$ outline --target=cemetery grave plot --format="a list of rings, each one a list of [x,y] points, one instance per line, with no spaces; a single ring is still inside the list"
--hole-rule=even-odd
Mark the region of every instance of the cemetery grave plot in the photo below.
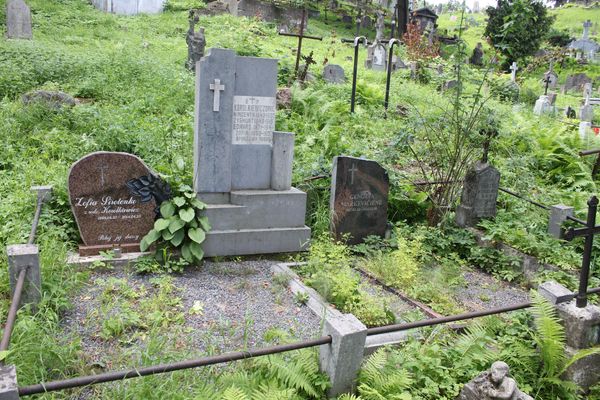
[[[84,363],[94,370],[112,370],[138,364],[139,353],[156,351],[156,346],[160,346],[157,356],[174,352],[187,352],[187,358],[263,347],[272,341],[309,339],[320,335],[320,318],[290,294],[285,283],[273,279],[270,268],[274,261],[262,260],[248,260],[239,262],[216,262],[206,261],[200,269],[189,269],[178,275],[138,275],[128,267],[117,267],[113,270],[99,267],[90,274],[89,283],[72,298],[74,309],[65,316],[63,326],[65,332],[80,337]]]

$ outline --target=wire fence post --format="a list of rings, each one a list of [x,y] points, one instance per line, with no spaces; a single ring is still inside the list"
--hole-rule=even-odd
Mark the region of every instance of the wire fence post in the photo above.
[[[560,205],[554,205],[550,207],[550,214],[548,226],[548,233],[552,236],[558,239],[562,238],[564,234],[564,230],[562,229],[562,225],[568,218],[574,216],[574,207],[558,204]]]

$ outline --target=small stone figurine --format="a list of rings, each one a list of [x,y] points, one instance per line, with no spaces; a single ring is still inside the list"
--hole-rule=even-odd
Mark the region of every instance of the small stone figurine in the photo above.
[[[186,42],[188,46],[188,59],[186,62],[186,68],[192,71],[195,71],[196,62],[200,60],[204,56],[204,52],[206,44],[204,33],[204,28],[200,27],[196,33],[195,27],[199,20],[199,16],[196,12],[196,10],[189,10],[189,29],[186,35]]]
[[[509,366],[501,360],[493,363],[489,371],[484,372],[465,385],[456,400],[533,400],[532,397],[520,391],[517,386],[515,380],[509,377]]]

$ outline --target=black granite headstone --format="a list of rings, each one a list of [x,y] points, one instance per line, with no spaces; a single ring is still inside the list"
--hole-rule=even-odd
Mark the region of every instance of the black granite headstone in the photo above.
[[[356,244],[362,242],[364,238],[370,235],[384,236],[387,225],[387,206],[389,186],[389,179],[386,171],[377,162],[360,158],[340,156],[334,158],[333,165],[330,206],[331,216],[331,229],[337,239],[342,239],[344,235],[349,234],[348,244]]]

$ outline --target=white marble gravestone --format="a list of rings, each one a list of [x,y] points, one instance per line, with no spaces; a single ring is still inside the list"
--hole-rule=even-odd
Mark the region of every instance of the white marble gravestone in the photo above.
[[[294,134],[275,131],[276,92],[277,84],[277,60],[262,58],[237,56],[234,51],[212,48],[196,65],[197,76],[196,81],[194,163],[194,188],[201,200],[209,204],[206,214],[213,228],[207,235],[203,248],[206,256],[220,256],[273,253],[299,251],[306,249],[310,235],[310,229],[305,226],[306,194],[291,187]]]

